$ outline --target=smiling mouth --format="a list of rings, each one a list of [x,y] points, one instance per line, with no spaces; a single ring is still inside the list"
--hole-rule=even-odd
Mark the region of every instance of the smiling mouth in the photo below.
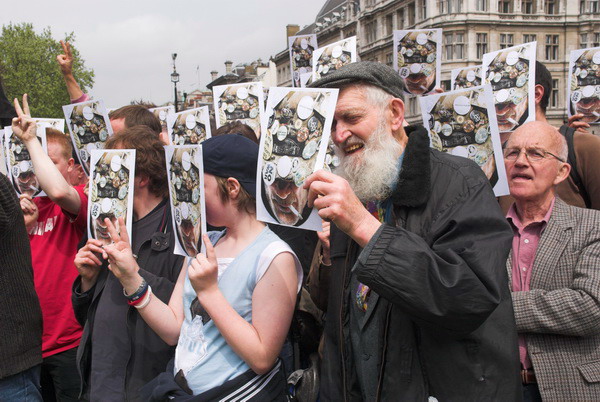
[[[344,148],[344,152],[347,154],[351,154],[363,148],[364,146],[364,144],[353,144]]]

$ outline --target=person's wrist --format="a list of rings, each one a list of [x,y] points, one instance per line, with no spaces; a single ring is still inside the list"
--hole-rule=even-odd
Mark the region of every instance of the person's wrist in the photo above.
[[[85,276],[81,275],[81,290],[82,292],[86,292],[92,288],[95,285],[97,277],[97,273],[96,275],[87,275]]]
[[[203,301],[210,300],[214,300],[214,297],[219,291],[218,285],[215,283],[216,284],[197,290],[196,292],[199,302],[203,303]]]
[[[139,288],[143,281],[143,279],[140,274],[137,272],[133,273],[121,274],[118,278],[122,285],[126,294],[132,294]]]

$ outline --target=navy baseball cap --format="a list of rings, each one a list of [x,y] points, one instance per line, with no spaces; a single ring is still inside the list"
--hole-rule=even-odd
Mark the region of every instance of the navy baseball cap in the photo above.
[[[227,178],[232,177],[238,180],[241,185],[252,197],[256,198],[256,180],[259,146],[249,139],[237,134],[226,134],[210,138],[202,143],[202,148],[204,172],[219,177]]]

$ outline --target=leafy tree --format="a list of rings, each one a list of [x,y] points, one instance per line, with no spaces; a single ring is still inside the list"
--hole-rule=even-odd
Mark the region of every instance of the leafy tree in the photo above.
[[[62,54],[62,48],[60,42],[52,38],[51,28],[45,28],[40,35],[35,32],[32,24],[27,23],[3,25],[0,40],[0,75],[4,89],[9,100],[19,97],[24,93],[28,93],[33,117],[59,118],[63,117],[62,106],[70,102],[63,78],[56,60],[57,55]],[[85,93],[94,85],[94,71],[86,67],[77,50],[71,45],[71,50],[74,58],[73,73],[82,89]],[[66,35],[65,40],[72,44],[75,39],[74,32]]]

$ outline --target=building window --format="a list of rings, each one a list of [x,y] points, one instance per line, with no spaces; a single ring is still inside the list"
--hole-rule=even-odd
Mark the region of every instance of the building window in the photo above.
[[[498,9],[499,13],[512,13],[513,11],[513,1],[511,0],[499,0],[498,3]]]
[[[405,13],[403,8],[402,10],[399,10],[397,14],[397,25],[398,29],[403,29],[405,25],[404,24],[404,17]]]
[[[458,13],[462,12],[462,0],[440,0],[438,3],[439,14],[447,14]]]
[[[594,36],[594,40],[591,47],[600,47],[600,33],[595,33]]]
[[[443,80],[439,82],[441,87],[444,91],[450,91],[451,89],[451,80]]]
[[[476,0],[476,10],[479,11],[487,11],[488,9],[487,0]]]
[[[476,36],[476,45],[477,59],[482,59],[483,55],[484,54],[488,52],[488,37],[487,33],[477,33]]]
[[[453,37],[453,33],[447,33],[445,34],[444,35],[444,50],[445,59],[448,60],[452,60],[453,58],[453,42],[454,38]]]
[[[559,80],[557,79],[553,79],[552,82],[552,87],[550,97],[549,107],[552,108],[558,108],[559,106]]]
[[[459,60],[464,58],[464,32],[456,32],[454,33],[446,33],[444,36],[445,43],[444,47],[445,51],[445,60]]]
[[[588,34],[586,33],[581,33],[580,35],[580,39],[579,48],[587,48],[588,38]]]
[[[412,3],[407,6],[408,13],[408,24],[409,26],[413,26],[415,23],[415,5],[416,4]]]
[[[388,36],[393,34],[393,16],[392,14],[385,16],[386,34]]]
[[[546,0],[545,5],[545,13],[548,14],[558,14],[559,4],[559,0]]]
[[[377,39],[377,20],[373,20],[365,24],[365,38],[367,43],[371,43],[376,41]]]
[[[523,43],[527,43],[536,41],[537,39],[537,35],[535,34],[524,34],[523,37]]]
[[[590,0],[588,1],[589,5],[589,12],[592,13],[598,13],[599,11],[599,1],[597,0]]]
[[[546,60],[553,61],[558,60],[559,40],[559,35],[546,35],[546,43],[545,50]]]
[[[500,34],[500,49],[502,49],[513,46],[514,42],[514,38],[513,34]]]
[[[429,0],[421,0],[421,19],[424,20],[427,18],[427,1]]]
[[[535,12],[535,4],[534,0],[522,0],[521,5],[521,9],[522,13],[527,14],[534,14]]]
[[[580,12],[581,14],[586,13],[598,13],[599,9],[599,0],[581,0],[580,3]]]
[[[409,113],[411,116],[415,116],[419,114],[420,114],[419,105],[419,104],[416,96],[415,98],[414,96],[409,98]]]
[[[386,65],[391,66],[393,66],[393,53],[390,53],[386,54]]]

